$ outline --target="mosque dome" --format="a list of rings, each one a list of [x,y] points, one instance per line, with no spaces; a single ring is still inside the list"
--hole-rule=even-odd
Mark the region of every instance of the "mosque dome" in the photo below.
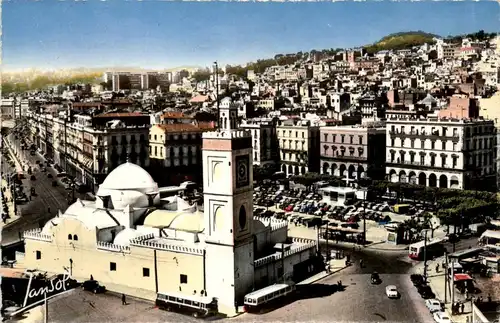
[[[99,187],[108,190],[138,190],[147,193],[148,191],[153,192],[158,192],[158,186],[149,173],[141,167],[135,164],[128,162],[120,165],[109,174]]]
[[[130,244],[130,240],[138,237],[142,234],[141,233],[131,228],[125,228],[125,229],[119,232],[116,236],[113,242],[114,244],[124,246],[129,246]]]

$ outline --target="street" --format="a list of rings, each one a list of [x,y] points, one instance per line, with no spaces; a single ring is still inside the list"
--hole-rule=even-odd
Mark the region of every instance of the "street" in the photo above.
[[[31,201],[23,205],[18,205],[21,216],[18,220],[8,224],[3,227],[2,236],[2,246],[7,246],[19,242],[20,233],[30,229],[39,228],[56,215],[58,211],[64,212],[68,206],[68,191],[60,184],[56,187],[52,187],[52,182],[56,177],[57,172],[51,167],[47,167],[47,172],[41,172],[39,167],[36,165],[36,161],[43,163],[43,158],[38,154],[30,155],[28,150],[23,152],[19,151],[21,156],[25,156],[27,162],[32,166],[33,174],[36,179],[32,181],[27,172],[24,172],[26,177],[23,181],[24,191],[29,197],[31,187],[34,187],[36,194]],[[75,197],[84,198],[84,195],[75,193]],[[52,174],[53,178],[47,178],[48,172]],[[5,169],[2,167],[2,171],[14,171],[11,169]],[[10,168],[2,159],[2,165],[6,165],[5,167]],[[48,212],[50,207],[50,213]]]

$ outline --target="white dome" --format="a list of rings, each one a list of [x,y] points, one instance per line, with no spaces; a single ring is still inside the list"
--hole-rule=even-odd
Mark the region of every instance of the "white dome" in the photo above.
[[[138,237],[142,234],[141,233],[131,228],[126,228],[118,233],[115,238],[113,242],[113,243],[117,245],[128,246],[130,245],[130,240]]]
[[[128,162],[120,165],[108,175],[100,187],[107,190],[139,190],[145,193],[152,192],[158,192],[158,188],[157,184],[150,175],[150,174],[141,167],[135,164]]]

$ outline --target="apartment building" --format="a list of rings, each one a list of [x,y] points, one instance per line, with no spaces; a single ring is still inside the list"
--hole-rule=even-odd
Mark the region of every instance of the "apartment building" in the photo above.
[[[214,130],[214,123],[198,123],[194,121],[191,123],[182,122],[176,123],[168,123],[158,124],[151,127],[149,135],[149,155],[152,171],[159,183],[178,184],[186,180],[201,180],[202,165],[201,163],[202,153],[201,149],[202,145],[202,133],[208,131]]]
[[[78,115],[71,117],[64,112],[59,114],[39,113],[29,112],[28,116],[31,129],[31,140],[39,149],[78,181],[87,184],[94,192],[97,187],[112,170],[128,160],[145,168],[149,167],[148,139],[149,135],[149,117],[138,113],[111,113],[98,115],[93,117],[88,115]]]
[[[278,141],[275,120],[267,118],[255,119],[244,120],[239,128],[249,130],[252,136],[253,148],[253,164],[262,166],[266,164],[275,163],[277,159]]]
[[[385,154],[386,132],[385,128],[355,125],[356,126],[328,126],[320,128],[320,157],[321,173],[344,177],[350,179],[357,179],[365,177],[369,177],[373,179],[384,179],[385,175]]]
[[[279,146],[280,158],[280,165],[281,169],[287,176],[302,175],[308,172],[319,172],[319,127],[311,125],[310,120],[291,119],[280,122],[276,129]]]
[[[490,190],[496,188],[496,130],[492,120],[445,119],[391,119],[387,121],[386,175],[393,182],[403,182],[434,187],[461,189],[473,189]]]

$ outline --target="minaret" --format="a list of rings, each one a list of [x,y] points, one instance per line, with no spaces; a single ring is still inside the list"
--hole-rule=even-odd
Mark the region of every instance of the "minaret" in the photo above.
[[[234,310],[235,301],[241,302],[244,295],[252,289],[254,274],[253,263],[254,259],[253,204],[253,185],[252,160],[253,152],[251,135],[248,131],[238,129],[238,122],[237,105],[229,98],[224,98],[220,103],[220,109],[219,130],[212,132],[203,133],[203,163],[205,240],[206,246],[206,258],[207,294],[218,298],[219,307],[223,306],[228,310]]]

